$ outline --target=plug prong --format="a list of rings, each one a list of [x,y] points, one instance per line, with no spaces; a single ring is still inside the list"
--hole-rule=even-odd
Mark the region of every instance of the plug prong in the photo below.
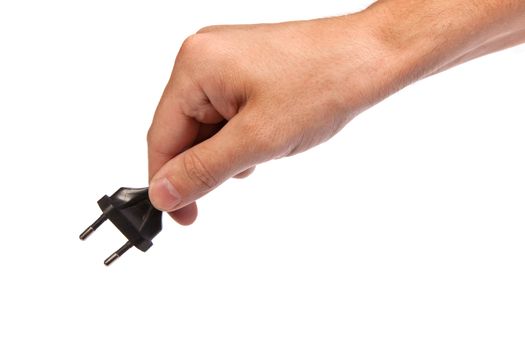
[[[129,241],[127,241],[124,245],[115,252],[108,257],[104,262],[104,263],[107,267],[109,265],[121,256],[132,247],[133,247],[133,243],[132,243]]]
[[[82,240],[84,240],[90,235],[107,219],[105,215],[103,213],[99,218],[82,233],[79,237]]]

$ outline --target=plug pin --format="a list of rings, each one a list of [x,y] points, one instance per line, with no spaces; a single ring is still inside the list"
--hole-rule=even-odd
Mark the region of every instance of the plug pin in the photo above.
[[[135,245],[129,241],[127,241],[124,245],[115,252],[108,257],[104,262],[105,265],[108,266],[113,262],[116,260],[132,247]]]
[[[103,213],[99,218],[82,233],[79,237],[82,240],[84,240],[90,235],[107,219],[105,215]]]

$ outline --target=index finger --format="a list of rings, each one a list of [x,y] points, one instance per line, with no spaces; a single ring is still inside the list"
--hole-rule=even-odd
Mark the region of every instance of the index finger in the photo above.
[[[180,88],[174,83],[170,82],[166,87],[154,115],[152,123],[148,131],[148,160],[149,178],[150,180],[163,165],[178,154],[190,147],[194,142],[197,136],[199,126],[197,121],[191,117],[184,114],[182,108],[184,88]]]

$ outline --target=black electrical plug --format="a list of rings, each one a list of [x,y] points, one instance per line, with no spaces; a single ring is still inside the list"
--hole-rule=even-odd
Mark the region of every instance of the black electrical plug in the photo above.
[[[105,195],[97,202],[103,213],[99,218],[80,235],[79,239],[84,240],[100,226],[105,220],[109,219],[122,233],[128,240],[122,247],[108,257],[104,262],[105,265],[109,265],[133,246],[144,252],[148,250],[152,245],[152,239],[162,230],[162,212],[154,208],[149,199],[148,192],[148,188],[135,189],[133,188],[121,188],[109,197]]]

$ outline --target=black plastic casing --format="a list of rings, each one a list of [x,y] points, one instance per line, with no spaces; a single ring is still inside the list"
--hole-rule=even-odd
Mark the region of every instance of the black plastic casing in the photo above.
[[[126,237],[134,246],[144,252],[148,250],[152,245],[152,239],[162,230],[162,212],[154,208],[149,199],[148,192],[148,188],[121,188],[109,197],[105,195],[97,202],[105,217],[111,221]]]

